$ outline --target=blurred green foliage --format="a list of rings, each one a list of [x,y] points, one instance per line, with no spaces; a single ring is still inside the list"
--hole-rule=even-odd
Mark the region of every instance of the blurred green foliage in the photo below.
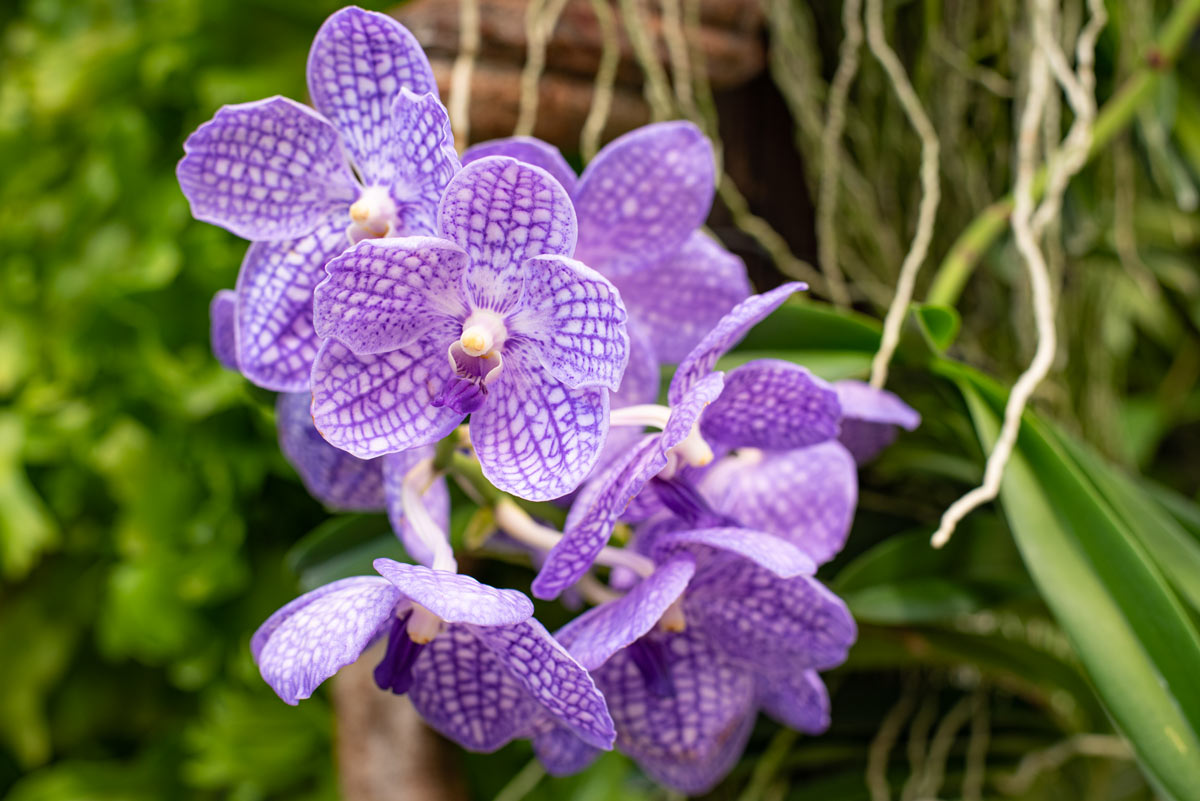
[[[172,173],[184,137],[220,105],[280,94],[303,99],[305,52],[318,25],[339,3],[272,0],[21,0],[0,6],[0,720],[0,793],[18,801],[93,799],[334,799],[330,708],[323,693],[293,709],[281,703],[257,676],[246,645],[257,623],[303,588],[361,570],[378,549],[396,547],[379,516],[331,518],[305,493],[277,451],[270,398],[217,366],[208,349],[208,303],[215,289],[232,286],[245,244],[223,231],[191,220]],[[847,666],[831,675],[834,727],[821,739],[800,738],[762,720],[743,762],[713,794],[720,799],[873,799],[888,784],[900,798],[1149,799],[1153,792],[1111,723],[1113,678],[1097,673],[1083,622],[1061,613],[1073,594],[1054,590],[1065,563],[1029,555],[1046,534],[1070,544],[1079,520],[1102,522],[1105,546],[1138,556],[1140,584],[1115,594],[1135,621],[1139,585],[1181,632],[1195,627],[1200,523],[1196,445],[1200,440],[1200,288],[1195,184],[1200,178],[1200,70],[1194,57],[1167,80],[1129,132],[1073,183],[1051,261],[1063,279],[1061,368],[1038,399],[1040,450],[1020,450],[1024,495],[1006,486],[1002,507],[974,514],[945,551],[929,550],[925,539],[944,506],[978,480],[995,387],[947,359],[959,358],[1009,379],[1031,352],[1020,263],[1004,241],[989,251],[958,309],[922,306],[910,320],[890,385],[924,414],[925,424],[863,473],[860,512],[847,550],[821,572],[860,619],[861,637]],[[943,138],[945,193],[933,255],[943,255],[963,227],[1010,184],[1011,101],[963,63],[1019,74],[1018,0],[892,5],[892,33]],[[878,67],[867,59],[850,100],[847,173],[870,181],[845,188],[839,226],[862,310],[878,311],[877,290],[892,286],[915,208],[916,145]],[[759,327],[723,367],[764,355],[800,361],[830,379],[865,373],[879,330],[869,316],[797,302]],[[493,754],[462,756],[472,796],[588,801],[666,797],[620,755],[606,755],[582,777],[541,779],[525,742]],[[771,2],[793,24],[793,39],[776,39],[790,69],[774,73],[799,125],[798,145],[811,166],[817,159],[804,108],[822,98],[840,39],[837,4]],[[1167,3],[1109,2],[1113,17],[1098,54],[1102,98],[1130,73]],[[1146,664],[1180,674],[1190,656],[1153,641]],[[454,517],[455,541],[472,548],[472,510],[461,503]],[[1114,716],[1121,726],[1154,727],[1152,713],[1123,705]],[[530,580],[526,567],[491,565],[509,587]],[[1108,462],[1143,471],[1173,490],[1125,476]],[[1092,564],[1104,590],[1124,574]],[[562,609],[538,605],[547,626],[562,622]]]

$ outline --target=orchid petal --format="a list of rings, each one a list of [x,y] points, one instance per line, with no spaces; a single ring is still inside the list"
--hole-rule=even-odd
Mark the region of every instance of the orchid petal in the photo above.
[[[315,37],[308,57],[307,74],[309,93],[315,108],[328,118],[342,135],[359,169],[368,183],[378,181],[377,176],[385,173],[391,154],[384,146],[392,134],[392,103],[404,87],[418,95],[430,93],[436,97],[438,90],[429,61],[416,38],[396,20],[384,14],[349,7],[336,12],[327,19]]]
[[[443,329],[396,350],[379,355],[357,356],[336,340],[326,340],[319,353],[312,372],[314,422],[326,440],[360,458],[371,458],[435,443],[451,432],[463,420],[463,415],[447,407],[435,407],[432,400],[449,373],[445,350],[454,334]]]
[[[328,277],[317,286],[314,295],[314,324],[319,337],[337,339],[358,355],[380,354],[407,345],[428,332],[438,323],[465,319],[468,311],[460,296],[461,283],[468,264],[467,253],[452,243],[436,237],[416,236],[393,239],[365,240],[327,264]]]
[[[494,588],[479,582],[472,577],[442,570],[436,570],[420,565],[403,564],[381,557],[373,562],[376,570],[406,597],[425,608],[448,623],[469,623],[484,627],[513,625],[528,619],[533,613],[532,603],[525,595],[515,590]]]
[[[237,322],[240,366],[247,378],[259,386],[279,392],[308,392],[311,371],[320,343],[313,326],[313,289],[325,276],[324,265],[349,245],[344,232],[345,222],[338,216],[326,220],[311,233],[298,238],[276,242],[256,242],[247,250],[237,281]]]
[[[503,313],[513,308],[521,297],[525,260],[541,254],[571,256],[576,240],[576,215],[566,191],[550,174],[539,168],[505,157],[482,158],[467,165],[450,180],[442,199],[439,214],[441,233],[469,252],[472,262],[466,281],[468,292],[475,306]]]
[[[283,454],[296,470],[311,495],[331,509],[350,511],[372,511],[384,509],[385,503],[380,461],[358,459],[326,442],[316,430],[311,413],[311,397],[306,393],[284,393],[277,398],[276,413],[279,442]]]
[[[354,662],[390,622],[396,606],[401,599],[400,593],[386,581],[377,577],[353,577],[334,582],[301,596],[276,612],[258,629],[252,639],[251,648],[263,678],[286,703],[293,705],[310,696],[316,687],[343,667]]]
[[[255,102],[223,106],[212,120],[200,126],[184,143],[185,156],[177,166],[177,177],[196,219],[216,224],[248,240],[259,241],[290,239],[307,235],[332,214],[345,214],[359,193],[334,128],[327,120],[297,102],[278,96]]]
[[[826,382],[814,376],[805,368],[783,360],[759,359],[735,368],[727,375],[721,396],[706,410],[701,422],[701,430],[706,440],[734,447],[751,447],[773,450],[788,450],[805,447],[833,439],[838,435],[841,410],[836,393]]]
[[[576,174],[557,147],[534,137],[526,136],[514,136],[472,145],[462,155],[462,165],[490,156],[508,156],[522,162],[542,168],[558,181],[568,193],[572,193],[577,181]]]

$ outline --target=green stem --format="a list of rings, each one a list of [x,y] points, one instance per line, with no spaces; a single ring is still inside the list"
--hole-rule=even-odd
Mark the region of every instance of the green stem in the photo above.
[[[1129,78],[1101,109],[1093,127],[1093,140],[1088,156],[1089,162],[1109,145],[1112,140],[1126,128],[1137,110],[1152,94],[1162,76],[1170,70],[1183,47],[1200,21],[1200,0],[1179,0],[1161,28],[1154,44],[1145,55],[1144,65]],[[955,305],[979,260],[992,243],[1007,229],[1013,205],[1013,196],[1009,194],[985,208],[958,238],[939,266],[925,301],[937,305]],[[1040,199],[1045,188],[1046,171],[1044,166],[1036,176],[1033,191],[1035,200]]]

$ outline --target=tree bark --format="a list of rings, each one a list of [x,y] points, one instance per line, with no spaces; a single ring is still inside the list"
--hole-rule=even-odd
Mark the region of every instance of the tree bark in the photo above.
[[[466,801],[467,797],[454,747],[426,726],[406,696],[397,696],[380,690],[374,683],[373,668],[381,657],[383,642],[368,651],[354,664],[339,671],[333,682],[333,698],[336,716],[336,747],[340,787],[345,801]]]

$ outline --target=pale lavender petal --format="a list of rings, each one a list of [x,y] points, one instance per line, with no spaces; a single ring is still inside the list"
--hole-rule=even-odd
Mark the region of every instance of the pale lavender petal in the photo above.
[[[327,278],[316,287],[314,298],[314,325],[320,338],[335,338],[359,355],[378,354],[409,344],[440,322],[465,319],[469,311],[462,298],[461,283],[468,264],[467,254],[460,248],[444,239],[425,236],[365,240],[326,264]]]
[[[744,659],[759,672],[831,668],[843,662],[857,635],[855,623],[844,602],[815,579],[805,576],[781,579],[753,562],[741,559],[728,559],[695,577],[685,599],[684,610],[689,627],[701,630],[724,650],[731,659]]]
[[[471,751],[490,752],[527,733],[531,722],[542,710],[494,654],[481,643],[469,627],[464,625],[449,625],[424,649],[413,666],[413,683],[408,694],[417,711],[428,724],[445,736]]]
[[[793,363],[774,359],[759,359],[740,366],[726,375],[724,391],[703,414],[701,430],[706,440],[734,447],[752,447],[771,450],[788,450],[805,447],[833,439],[838,435],[841,412],[837,394],[828,383],[814,376],[806,369]]]
[[[785,578],[816,573],[816,565],[808,555],[787,541],[773,535],[744,528],[722,527],[718,528],[689,529],[663,533],[655,537],[653,545],[653,555],[656,560],[662,560],[677,552],[691,550],[696,547],[716,549],[739,556],[779,577]]]
[[[237,283],[237,317],[240,366],[248,379],[262,387],[281,392],[308,392],[311,371],[320,343],[313,326],[313,290],[325,276],[324,265],[350,245],[344,233],[345,221],[337,217],[328,219],[313,232],[297,239],[252,243],[243,261]]]
[[[258,241],[289,239],[307,235],[332,214],[346,215],[359,193],[334,128],[327,120],[297,102],[278,96],[265,100],[222,107],[211,121],[201,126],[184,143],[185,156],[176,167],[178,180],[196,219],[219,225],[246,239]]]
[[[801,548],[819,564],[826,562],[842,549],[850,530],[857,501],[857,472],[853,458],[840,443],[830,442],[808,448],[778,454],[745,452],[721,460],[702,479],[700,486],[716,508],[748,527],[768,532],[785,539]]]
[[[517,136],[490,141],[470,146],[462,155],[462,161],[464,165],[482,158],[493,156],[507,156],[544,169],[558,181],[568,193],[572,193],[578,180],[573,169],[555,146],[530,136]]]
[[[237,360],[236,315],[236,292],[229,290],[220,290],[214,296],[210,304],[210,342],[213,353],[220,364],[230,370],[239,371]]]
[[[536,619],[531,618],[519,624],[500,626],[471,626],[471,630],[511,673],[514,677],[546,711],[589,745],[607,750],[612,748],[615,732],[605,701],[588,672],[556,641]]]
[[[387,509],[390,522],[409,555],[417,562],[426,566],[432,566],[434,555],[425,540],[415,532],[405,516],[401,498],[401,493],[404,477],[419,462],[433,455],[433,447],[425,447],[382,456],[381,460]],[[450,499],[445,477],[437,476],[422,496],[425,507],[440,530],[444,532],[449,529]]]
[[[311,414],[311,397],[306,393],[283,393],[277,399],[276,412],[279,443],[283,454],[296,470],[311,495],[332,509],[351,511],[371,511],[384,509],[385,503],[380,460],[360,460],[326,442],[316,430]]]
[[[315,425],[328,442],[361,458],[371,458],[435,443],[452,431],[463,419],[463,415],[446,406],[436,408],[432,402],[450,374],[446,350],[456,333],[441,329],[406,346],[384,354],[358,356],[336,340],[328,340],[322,346],[312,371],[313,413]]]
[[[476,306],[503,312],[510,310],[522,296],[523,261],[541,254],[571,256],[576,246],[576,215],[567,192],[550,174],[539,168],[505,157],[487,157],[468,164],[450,181],[441,202],[439,221],[442,233],[470,253],[472,265],[467,275],[467,288]]]
[[[551,375],[569,387],[602,386],[615,391],[620,386],[629,358],[629,338],[625,328],[626,313],[619,294],[609,281],[583,263],[561,256],[539,256],[524,262],[524,292],[520,309],[509,317],[509,335],[520,337],[531,344],[541,363]]]
[[[594,608],[569,623],[557,636],[580,663],[589,670],[595,670],[605,663],[611,656],[651,631],[667,610],[683,593],[695,572],[695,561],[683,554],[673,558],[658,566],[651,575],[643,579],[625,596]]]
[[[573,504],[564,528],[564,537],[548,552],[545,562],[531,586],[533,595],[541,599],[551,599],[576,582],[591,566],[596,557],[607,542],[617,519],[631,499],[640,492],[650,478],[666,466],[668,461],[658,435],[646,436],[622,457],[590,480]]]
[[[403,87],[418,95],[431,93],[436,97],[438,90],[428,59],[414,36],[394,19],[384,14],[349,7],[335,13],[326,20],[314,39],[308,58],[307,72],[309,93],[315,108],[326,116],[343,136],[356,164],[368,183],[378,180],[376,176],[384,171],[391,154],[385,147],[392,130],[392,103]]]
[[[285,702],[293,705],[310,696],[316,687],[342,667],[353,663],[390,621],[401,594],[385,580],[375,577],[354,577],[331,583],[298,598],[276,612],[256,631],[251,644],[252,652],[264,679]]]
[[[860,465],[869,461],[894,441],[898,426],[911,431],[919,426],[921,419],[919,414],[890,391],[875,388],[864,382],[853,380],[841,380],[833,385],[841,402],[843,416],[839,438]]]
[[[384,146],[390,157],[380,165],[382,171],[372,176],[373,180],[389,186],[391,197],[403,214],[400,230],[390,232],[390,236],[433,235],[437,233],[437,211],[442,194],[453,175],[461,168],[454,142],[446,109],[434,94],[417,95],[405,88],[396,96],[392,109],[392,133]]]
[[[592,470],[599,456],[608,427],[608,391],[602,388],[587,387],[571,389],[556,381],[537,362],[537,357],[527,349],[510,345],[505,347],[503,372],[497,386],[490,391],[486,405],[471,415],[470,434],[485,476],[502,491],[532,500],[549,500],[573,491]]]
[[[661,644],[667,660],[667,672],[673,692],[667,694],[652,691],[628,648],[617,653],[596,674],[596,680],[607,699],[618,733],[617,747],[634,758],[653,777],[687,793],[702,793],[716,783],[733,764],[749,736],[745,721],[755,718],[754,681],[750,672],[730,661],[716,643],[690,628],[679,634],[652,633],[647,637]]]
[[[680,249],[644,269],[615,273],[611,278],[620,291],[630,316],[648,331],[657,357],[661,362],[674,363],[683,359],[718,322],[720,318],[753,293],[742,260],[728,251],[719,243],[700,231],[694,231]]]
[[[535,754],[549,775],[559,777],[573,775],[587,768],[600,755],[601,750],[590,746],[565,727],[555,722],[553,718],[546,715],[545,720],[537,725],[531,739]]]
[[[617,409],[627,406],[655,402],[658,397],[661,380],[661,372],[658,360],[646,333],[634,319],[626,319],[626,328],[629,338],[629,359],[619,389],[610,396],[612,409]]]
[[[512,625],[528,619],[533,613],[532,603],[525,595],[515,590],[494,588],[479,582],[472,577],[442,570],[436,570],[420,565],[404,564],[380,557],[373,564],[376,570],[405,596],[449,623],[471,623],[483,627]]]
[[[680,444],[689,435],[705,408],[722,396],[724,385],[724,375],[720,373],[711,373],[702,377],[694,383],[671,404],[669,417],[662,433],[663,447],[668,449]]]
[[[820,734],[827,730],[830,724],[830,701],[828,692],[816,670],[788,671],[760,680],[759,701],[765,713],[783,725],[808,734]]]
[[[609,143],[585,169],[572,196],[579,219],[579,259],[611,276],[618,271],[645,267],[678,250],[707,217],[715,190],[715,166],[711,144],[696,125],[682,120],[643,126]]]
[[[717,324],[687,356],[680,364],[672,380],[669,390],[670,401],[673,406],[689,387],[712,370],[718,360],[747,334],[751,328],[777,308],[794,292],[806,289],[806,285],[799,282],[791,282],[765,293],[752,296],[739,304],[720,320]]]

